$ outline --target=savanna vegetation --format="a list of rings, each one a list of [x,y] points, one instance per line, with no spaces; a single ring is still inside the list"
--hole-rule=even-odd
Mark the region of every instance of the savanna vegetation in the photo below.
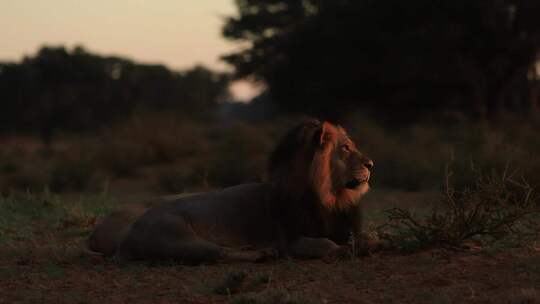
[[[360,116],[351,121],[350,134],[376,162],[371,191],[365,198],[365,230],[379,246],[367,255],[351,242],[352,256],[336,261],[307,261],[285,260],[261,264],[185,266],[178,264],[121,264],[86,251],[85,241],[101,216],[120,207],[156,195],[215,189],[244,182],[263,180],[267,155],[283,132],[298,119],[293,118],[257,125],[219,121],[205,124],[177,119],[167,113],[154,116],[133,117],[104,129],[97,135],[60,134],[52,145],[43,145],[38,138],[15,137],[6,142],[2,161],[2,185],[3,197],[0,201],[0,276],[2,280],[2,298],[10,301],[84,303],[136,301],[146,303],[183,301],[193,303],[319,303],[339,301],[392,302],[404,300],[415,303],[478,301],[519,303],[538,300],[537,242],[538,230],[537,162],[538,146],[526,132],[535,133],[529,122],[514,122],[507,128],[496,128],[482,123],[466,122],[454,129],[422,124],[399,129],[387,128]],[[331,289],[323,288],[322,283],[336,286]]]
[[[536,0],[440,1],[283,1],[237,0],[238,13],[224,20],[223,36],[246,47],[223,58],[235,68],[233,73],[216,72],[202,66],[179,72],[160,65],[141,64],[123,57],[95,54],[81,47],[46,46],[19,62],[0,62],[0,302],[109,303],[139,302],[234,303],[440,303],[535,303],[540,301],[539,195],[540,177],[539,96],[540,5]],[[100,217],[114,209],[158,195],[217,189],[241,183],[264,180],[267,156],[285,131],[307,115],[343,124],[357,145],[375,161],[370,193],[365,197],[365,230],[376,245],[371,252],[359,251],[351,240],[351,255],[338,260],[314,261],[282,260],[263,264],[207,265],[192,267],[176,264],[124,264],[87,252],[84,242]],[[264,84],[267,89],[249,104],[233,104],[227,87],[235,77],[246,77]]]

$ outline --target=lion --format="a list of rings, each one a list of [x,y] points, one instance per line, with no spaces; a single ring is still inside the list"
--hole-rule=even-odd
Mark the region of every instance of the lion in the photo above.
[[[346,247],[351,235],[360,235],[362,231],[360,200],[369,190],[369,182],[373,161],[360,153],[343,128],[333,124],[316,120],[308,120],[301,123],[286,134],[271,155],[268,164],[268,181],[260,183],[242,184],[214,192],[186,194],[164,198],[147,205],[114,212],[99,223],[88,241],[90,250],[120,259],[151,261],[171,260],[188,263],[248,261],[253,262],[261,261],[277,255],[299,258],[324,258]]]

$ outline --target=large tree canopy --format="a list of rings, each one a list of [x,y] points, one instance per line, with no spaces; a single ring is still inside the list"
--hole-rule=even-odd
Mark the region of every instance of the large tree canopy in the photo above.
[[[479,115],[497,114],[504,110],[526,111],[530,108],[528,90],[536,77],[531,77],[531,69],[537,59],[540,43],[540,1],[535,0],[314,0],[237,0],[238,15],[228,18],[223,30],[224,36],[243,43],[246,47],[241,51],[224,56],[225,60],[234,66],[239,77],[252,77],[267,83],[273,100],[284,110],[309,112],[315,114],[332,113],[332,109],[358,107],[387,111],[389,107],[396,110],[396,116],[405,115],[413,117],[425,111],[462,111]]]

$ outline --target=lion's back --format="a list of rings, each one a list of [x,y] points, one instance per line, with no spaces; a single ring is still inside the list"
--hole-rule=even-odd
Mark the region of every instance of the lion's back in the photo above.
[[[228,240],[236,239],[236,243],[252,244],[275,238],[275,223],[273,205],[269,200],[269,190],[267,184],[257,183],[238,185],[214,192],[204,193],[182,198],[166,204],[161,207],[159,212],[176,214],[187,220],[198,234],[208,239],[216,240],[224,238]]]

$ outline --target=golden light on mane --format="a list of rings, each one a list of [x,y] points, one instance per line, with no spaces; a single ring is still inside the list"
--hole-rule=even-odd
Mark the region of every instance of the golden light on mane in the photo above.
[[[333,126],[325,122],[323,125],[320,142],[321,146],[320,150],[315,152],[311,165],[310,179],[313,187],[320,201],[325,207],[330,208],[336,207],[338,202],[336,194],[333,191],[333,187],[331,178],[330,157],[337,143],[337,129]]]
[[[361,191],[350,190],[344,187],[335,190],[331,177],[331,157],[338,144],[337,139],[340,134],[346,136],[345,130],[340,126],[335,126],[324,121],[321,137],[321,149],[315,152],[310,170],[310,178],[313,187],[322,205],[329,209],[345,209],[355,204],[365,192],[363,188]]]
[[[291,131],[283,140],[273,154],[270,160],[269,175],[276,191],[282,197],[294,201],[303,197],[307,193],[312,193],[320,204],[327,209],[345,209],[355,204],[367,190],[367,184],[357,189],[349,189],[342,185],[334,185],[332,174],[332,157],[338,147],[338,139],[344,139],[354,147],[343,128],[327,122],[307,121]]]

